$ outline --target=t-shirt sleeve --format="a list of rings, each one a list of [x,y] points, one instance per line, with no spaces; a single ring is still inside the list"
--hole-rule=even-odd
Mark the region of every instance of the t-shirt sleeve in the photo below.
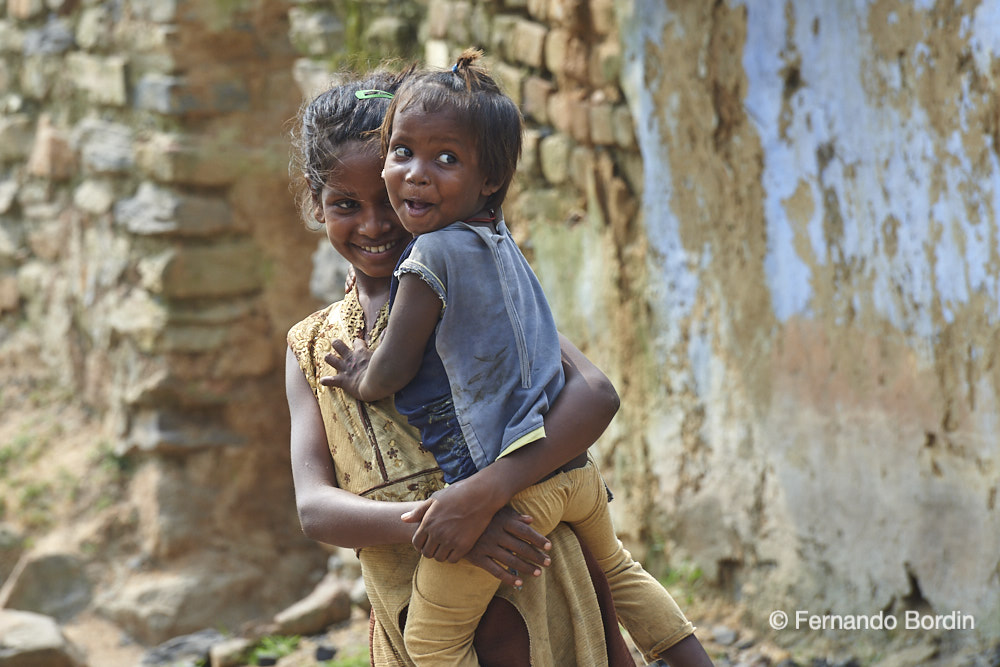
[[[443,236],[440,231],[419,236],[414,243],[409,256],[400,263],[395,272],[396,278],[401,278],[403,274],[411,273],[415,274],[427,284],[442,301],[442,308],[447,307],[447,253],[444,246],[435,236]]]

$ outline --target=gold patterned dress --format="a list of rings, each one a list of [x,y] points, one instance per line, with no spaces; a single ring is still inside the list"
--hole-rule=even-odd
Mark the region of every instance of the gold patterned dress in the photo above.
[[[364,314],[355,288],[342,300],[311,315],[291,328],[287,340],[319,403],[339,487],[361,496],[382,501],[421,501],[445,484],[432,455],[420,446],[419,435],[395,409],[392,397],[370,403],[358,401],[341,390],[320,385],[318,379],[332,371],[324,360],[334,338],[350,342],[364,333]],[[539,579],[529,577],[521,591],[502,585],[497,595],[510,601],[524,618],[529,634],[532,665],[539,667],[594,666],[608,665],[608,651],[600,608],[579,544],[571,530],[561,524],[548,537],[552,543],[552,564]],[[405,651],[399,619],[408,604],[414,571],[420,557],[410,544],[365,547],[358,552],[373,613],[372,661],[377,666],[412,666]],[[387,317],[385,308],[370,331],[373,348],[384,329]]]

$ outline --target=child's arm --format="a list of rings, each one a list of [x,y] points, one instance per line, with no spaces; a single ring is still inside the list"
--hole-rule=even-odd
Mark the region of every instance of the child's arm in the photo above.
[[[307,537],[317,541],[349,548],[357,548],[385,544],[402,544],[412,540],[414,526],[400,521],[401,509],[417,507],[416,501],[407,503],[379,501],[359,496],[338,487],[322,415],[315,397],[290,348],[286,355],[286,391],[291,421],[290,440],[291,465],[296,504],[302,530]],[[507,508],[492,518],[489,529],[468,554],[467,559],[507,584],[520,585],[525,574],[541,575],[540,566],[548,565],[548,558],[544,551],[549,541],[530,528],[530,521]]]
[[[499,459],[474,475],[439,492],[403,517],[404,521],[421,523],[413,538],[413,544],[426,556],[441,561],[457,562],[482,531],[490,516],[519,492],[575,458],[582,456],[604,431],[618,410],[619,398],[610,380],[561,334],[560,339],[566,382],[544,419],[547,437]]]
[[[377,349],[372,353],[362,339],[355,340],[353,350],[342,341],[332,341],[333,351],[324,358],[338,373],[333,376],[320,377],[320,384],[331,387],[338,387],[354,397],[367,402],[381,399],[394,393],[411,381],[419,369],[426,345],[439,319],[442,307],[441,300],[425,282],[414,274],[406,273],[400,279],[398,291],[390,313],[387,328]]]

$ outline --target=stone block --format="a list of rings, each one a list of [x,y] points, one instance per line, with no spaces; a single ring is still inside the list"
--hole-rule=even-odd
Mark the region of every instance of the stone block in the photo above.
[[[297,50],[304,55],[321,57],[335,51],[343,44],[345,33],[344,25],[334,12],[301,7],[294,7],[289,10],[289,38]]]
[[[544,135],[539,129],[528,128],[524,131],[521,156],[517,170],[517,175],[522,178],[533,178],[541,174],[539,155],[539,145]]]
[[[493,30],[490,45],[490,52],[493,57],[509,61],[514,61],[513,42],[517,24],[521,20],[517,15],[501,14],[494,17],[493,24]]]
[[[492,17],[489,6],[477,2],[473,7],[468,22],[470,35],[469,36],[469,44],[489,44],[492,27]]]
[[[582,33],[589,28],[586,21],[589,9],[586,0],[549,0],[548,15],[550,23],[561,25],[574,32]]]
[[[545,43],[544,65],[547,70],[557,75],[582,83],[589,83],[589,49],[584,42],[570,31],[563,29],[551,29]]]
[[[548,111],[548,100],[554,89],[553,84],[546,79],[536,76],[529,76],[524,80],[523,91],[522,110],[526,117],[542,125],[548,124],[549,120]]]
[[[10,17],[21,20],[28,20],[40,16],[46,11],[45,0],[7,0],[7,13]]]
[[[103,5],[84,8],[81,12],[77,25],[75,38],[78,45],[84,49],[90,50],[102,43],[111,30],[112,24],[110,12],[107,6]]]
[[[178,453],[212,447],[237,446],[244,443],[242,437],[228,429],[219,417],[213,414],[213,410],[167,410],[143,409],[133,416],[131,429],[124,442],[130,450],[164,453]]]
[[[425,23],[429,39],[443,39],[447,37],[449,24],[451,20],[451,8],[453,3],[448,0],[429,0],[427,12],[426,23]]]
[[[411,22],[396,16],[379,16],[372,21],[366,29],[363,38],[365,43],[374,51],[385,54],[396,54],[408,51],[410,46],[417,41],[416,26]]]
[[[527,20],[520,20],[516,23],[512,47],[516,61],[534,68],[541,68],[544,62],[545,42],[548,31],[545,25]]]
[[[74,47],[74,35],[69,25],[55,15],[51,15],[43,27],[25,31],[23,45],[23,52],[25,56],[42,55],[62,55]]]
[[[74,143],[78,146],[83,166],[92,173],[127,173],[135,167],[135,160],[132,130],[127,125],[90,118],[83,121],[74,129]]]
[[[249,93],[245,82],[220,75],[219,79],[194,82],[186,78],[150,73],[141,78],[136,87],[136,99],[135,104],[137,108],[169,115],[213,114],[247,110],[249,106]]]
[[[0,53],[7,53],[20,55],[23,51],[24,33],[13,22],[5,20],[0,20]]]
[[[46,115],[42,115],[39,120],[34,143],[27,165],[27,170],[29,174],[53,180],[67,180],[76,170],[76,157],[66,133],[52,125],[50,118]]]
[[[74,554],[57,552],[29,552],[23,555],[12,573],[0,590],[0,607],[44,614],[62,622],[68,621],[90,604],[93,587],[84,570],[83,564]]]
[[[259,290],[263,284],[261,252],[250,239],[233,239],[205,245],[177,246],[160,255],[146,257],[139,267],[143,284],[149,291],[171,298],[223,297],[250,293]]]
[[[289,635],[308,635],[321,633],[329,626],[349,619],[351,611],[351,583],[333,574],[327,574],[307,597],[278,613],[274,618],[278,634]]]
[[[14,312],[18,310],[21,296],[16,273],[5,273],[0,276],[0,314]],[[4,568],[0,570],[0,582],[9,574],[9,569]],[[0,561],[4,560],[1,558],[6,554],[0,553]],[[0,562],[0,566],[6,564]]]
[[[548,98],[548,109],[547,113],[551,123],[557,131],[568,134],[573,134],[573,121],[574,109],[580,107],[584,101],[581,91],[565,90],[555,90]]]
[[[594,145],[604,145],[606,146],[615,144],[613,105],[607,102],[590,104],[589,114],[590,140]]]
[[[570,133],[576,142],[584,144],[591,143],[590,112],[590,104],[584,99],[579,99],[578,102],[569,106]]]
[[[17,114],[0,116],[0,163],[20,161],[27,157],[33,144],[33,131],[31,118],[26,114]]]
[[[519,68],[500,61],[492,69],[493,74],[501,88],[514,102],[516,105],[520,106],[523,100],[522,89],[524,74],[523,70]]]
[[[613,113],[613,128],[616,146],[626,149],[633,149],[637,147],[633,117],[629,109],[626,105],[622,104],[616,106]]]
[[[157,133],[143,138],[135,147],[137,164],[145,176],[161,183],[186,184],[204,186],[219,186],[231,184],[240,172],[239,165],[247,160],[243,147],[232,145],[236,135],[220,134],[196,140],[172,134]]]
[[[566,133],[556,133],[540,139],[539,148],[539,153],[541,172],[547,182],[557,185],[567,182],[569,175],[569,160],[573,145],[572,139]]]
[[[462,48],[471,43],[470,21],[472,13],[472,7],[470,3],[464,0],[456,0],[451,3],[450,12],[447,29],[447,39],[452,43]]]
[[[174,22],[177,18],[178,0],[131,0],[130,7],[135,17],[142,20],[160,23],[165,23]]]
[[[536,20],[543,22],[547,21],[548,15],[548,0],[527,0],[527,9],[529,16]]]
[[[132,233],[141,236],[161,236],[205,237],[233,231],[234,217],[227,201],[221,197],[185,194],[147,182],[141,184],[135,197],[119,201],[114,207],[115,222]]]
[[[115,198],[114,190],[109,182],[98,180],[89,179],[82,182],[75,190],[73,196],[73,203],[78,209],[94,215],[102,215],[111,211]]]
[[[617,39],[608,39],[598,45],[591,51],[590,76],[590,84],[596,88],[612,85],[616,85],[620,78],[623,64],[621,47]]]
[[[592,30],[598,35],[602,36],[615,34],[617,30],[617,20],[615,16],[615,11],[614,0],[589,0],[589,13]]]
[[[75,645],[66,639],[55,619],[42,614],[4,608],[0,613],[0,635],[3,639],[2,644],[5,664],[16,666],[75,667],[86,664],[84,653]]]
[[[19,81],[21,92],[27,99],[44,100],[50,95],[56,82],[65,69],[65,60],[56,56],[44,55],[37,55],[24,58],[19,74]]]
[[[325,62],[308,58],[298,58],[293,65],[292,76],[302,94],[303,100],[311,100],[329,88],[336,83],[334,73]]]
[[[427,40],[424,49],[424,60],[428,67],[444,68],[449,66],[451,58],[448,43],[443,40]]]
[[[10,212],[19,189],[19,184],[13,177],[0,181],[0,215]]]
[[[576,145],[571,151],[568,165],[569,169],[569,178],[582,193],[587,191],[594,173],[595,166],[594,151],[586,146]]]

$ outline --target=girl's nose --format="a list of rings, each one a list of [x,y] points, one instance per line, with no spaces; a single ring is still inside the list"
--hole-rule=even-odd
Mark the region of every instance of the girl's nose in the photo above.
[[[362,222],[359,229],[360,233],[371,238],[376,238],[385,233],[393,224],[395,214],[391,208],[387,207],[373,207],[371,214],[366,216]]]

